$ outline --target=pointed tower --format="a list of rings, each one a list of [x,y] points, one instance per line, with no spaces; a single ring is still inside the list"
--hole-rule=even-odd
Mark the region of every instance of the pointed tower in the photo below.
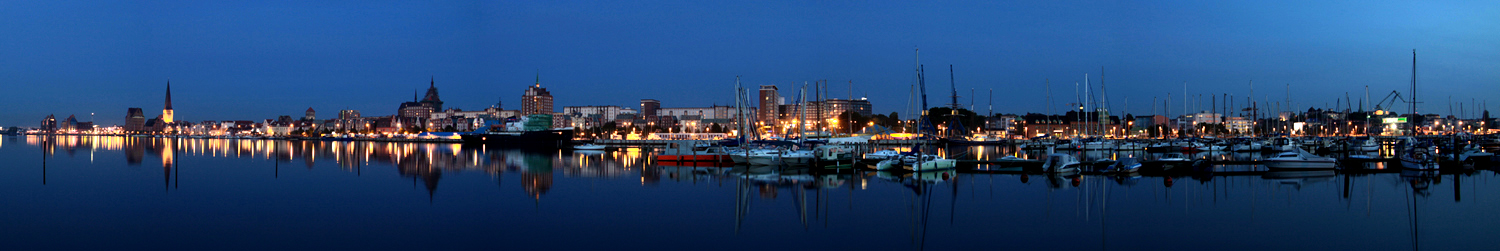
[[[174,111],[172,105],[171,95],[170,88],[170,81],[168,81],[167,84],[164,108],[162,112],[162,121],[166,123],[173,123]]]
[[[429,89],[428,89],[423,97],[419,102],[425,103],[432,108],[434,112],[443,111],[443,102],[439,99],[438,91],[435,87],[435,78],[430,83]]]

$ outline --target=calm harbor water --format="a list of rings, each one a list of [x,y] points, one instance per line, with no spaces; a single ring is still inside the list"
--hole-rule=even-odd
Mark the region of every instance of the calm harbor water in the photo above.
[[[650,161],[650,149],[612,148],[605,151],[534,152],[448,144],[44,136],[3,136],[0,149],[0,239],[9,250],[66,249],[477,249],[852,250],[1177,250],[1188,249],[1243,250],[1326,249],[1351,250],[1488,250],[1500,245],[1488,232],[1500,224],[1500,181],[1488,170],[1425,176],[1403,175],[1399,173],[1150,177],[1072,176],[1060,177],[1036,174],[945,172],[918,175],[871,172],[816,173],[767,167],[708,167],[674,166]],[[1012,149],[1001,147],[947,149],[983,159],[1016,154]]]

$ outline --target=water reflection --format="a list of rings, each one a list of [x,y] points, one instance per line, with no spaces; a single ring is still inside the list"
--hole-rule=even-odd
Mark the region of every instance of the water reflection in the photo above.
[[[269,184],[279,178],[280,168],[334,170],[314,181],[343,178],[386,179],[393,176],[426,194],[424,206],[472,206],[463,201],[490,195],[471,189],[477,180],[461,178],[469,172],[494,177],[480,185],[525,195],[528,207],[547,197],[552,207],[534,212],[508,212],[510,218],[536,218],[530,221],[476,217],[475,221],[556,234],[535,237],[565,248],[609,248],[569,242],[567,236],[614,234],[637,237],[684,235],[714,242],[776,240],[762,244],[744,244],[746,249],[817,246],[837,241],[852,249],[993,249],[997,242],[1016,249],[1148,249],[1166,245],[1211,245],[1217,243],[1262,243],[1266,240],[1333,232],[1364,237],[1351,240],[1307,238],[1223,249],[1284,249],[1335,245],[1350,249],[1405,247],[1436,249],[1477,249],[1500,243],[1483,237],[1457,241],[1422,241],[1430,236],[1463,236],[1493,228],[1495,223],[1467,220],[1486,216],[1500,201],[1480,195],[1500,187],[1489,181],[1493,171],[1429,172],[1230,172],[1166,176],[1027,173],[1023,172],[983,173],[964,171],[901,173],[845,170],[826,171],[768,166],[717,166],[689,163],[657,163],[650,158],[648,148],[613,148],[603,151],[566,151],[540,152],[445,144],[368,142],[183,139],[139,137],[26,137],[7,137],[0,153],[34,160],[40,155],[44,184],[49,166],[79,162],[94,163],[93,155],[122,157],[128,167],[160,162],[169,190],[181,182],[182,173],[194,177],[212,175],[194,169],[210,168],[193,164],[205,159],[224,159],[276,169],[278,174],[257,176],[253,180]],[[1037,152],[989,146],[928,150],[979,159],[1019,156],[1035,160]],[[1090,158],[1159,157],[1146,152],[1075,152]],[[1257,154],[1217,153],[1203,157],[1254,160]],[[656,225],[651,233],[635,233],[641,226],[614,227],[617,221]],[[115,185],[66,182],[70,185],[105,190]],[[363,210],[380,210],[389,204],[353,203]],[[65,178],[96,182],[110,178],[72,175]],[[29,213],[23,206],[0,211],[14,216]],[[358,183],[359,189],[378,190],[385,183]],[[1371,162],[1365,169],[1386,170],[1385,163]],[[161,187],[152,166],[152,189]],[[12,176],[26,175],[32,185],[31,167]],[[1411,236],[1410,240],[1386,240],[1393,235]],[[633,205],[647,205],[645,211],[629,211]],[[438,221],[412,224],[450,224]]]

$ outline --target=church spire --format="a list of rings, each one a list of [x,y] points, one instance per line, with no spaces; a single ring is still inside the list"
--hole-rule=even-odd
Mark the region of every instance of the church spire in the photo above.
[[[435,75],[433,76],[431,76],[430,88],[435,88]]]
[[[170,88],[170,80],[168,80],[167,83],[166,93],[165,100],[165,104],[164,109],[172,109],[171,95]]]
[[[539,87],[540,85],[539,75],[539,71],[538,69],[536,76],[536,81],[535,86]]]
[[[172,123],[174,120],[174,113],[172,104],[171,100],[170,83],[170,78],[167,82],[166,92],[164,106],[161,117],[161,121],[167,123]]]

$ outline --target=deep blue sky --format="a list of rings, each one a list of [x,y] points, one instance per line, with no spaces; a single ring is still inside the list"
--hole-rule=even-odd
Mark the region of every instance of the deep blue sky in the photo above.
[[[830,80],[836,97],[846,97],[852,80],[856,97],[868,94],[878,112],[904,111],[913,77],[913,49],[921,48],[921,62],[929,67],[929,104],[944,104],[949,87],[947,65],[956,65],[958,87],[967,104],[968,88],[978,88],[980,111],[993,87],[995,112],[1012,113],[1047,110],[1044,80],[1051,79],[1055,113],[1073,100],[1074,82],[1081,82],[1087,72],[1096,82],[1102,66],[1113,107],[1136,114],[1151,114],[1150,99],[1173,94],[1174,113],[1179,113],[1184,81],[1207,107],[1209,96],[1228,92],[1243,101],[1254,79],[1257,99],[1285,100],[1287,84],[1297,107],[1330,106],[1347,91],[1357,102],[1368,84],[1374,100],[1409,86],[1412,48],[1418,51],[1422,112],[1447,113],[1447,98],[1465,102],[1500,95],[1500,3],[1485,1],[1242,1],[1043,1],[1039,3],[954,2],[942,3],[901,1],[862,3],[792,1],[735,3],[713,1],[538,3],[531,1],[421,2],[413,1],[261,1],[218,3],[207,1],[120,2],[2,1],[0,9],[0,94],[0,125],[34,126],[46,114],[86,116],[93,111],[102,125],[122,123],[127,107],[144,107],[150,117],[158,114],[166,81],[171,78],[177,119],[190,121],[273,118],[278,115],[299,115],[310,106],[326,119],[341,109],[356,109],[368,116],[389,115],[434,76],[447,106],[477,110],[502,100],[506,109],[518,109],[521,94],[540,70],[542,84],[556,96],[557,108],[573,105],[638,105],[639,98],[659,99],[666,108],[730,103],[735,75],[747,85],[777,84],[788,97],[803,81]]]

